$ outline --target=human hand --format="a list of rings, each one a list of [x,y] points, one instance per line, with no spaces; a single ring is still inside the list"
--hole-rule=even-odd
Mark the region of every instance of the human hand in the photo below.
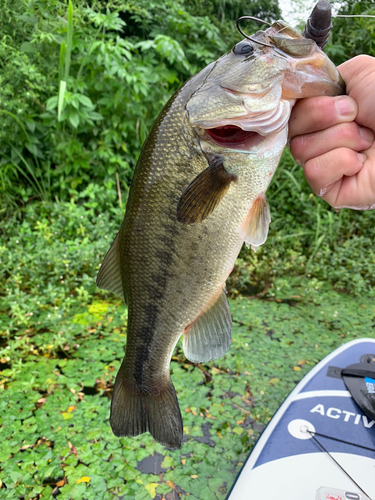
[[[347,96],[327,97],[317,97],[299,100],[293,109],[289,124],[290,150],[297,163],[303,166],[306,178],[314,193],[321,197],[334,208],[339,209],[344,207],[359,210],[375,209],[375,144],[374,140],[375,126],[375,57],[360,55],[340,65],[338,69],[346,84]]]

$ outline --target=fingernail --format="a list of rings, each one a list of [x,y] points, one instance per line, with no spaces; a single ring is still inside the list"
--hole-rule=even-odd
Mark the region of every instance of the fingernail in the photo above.
[[[374,138],[374,134],[370,129],[363,127],[359,127],[359,132],[362,138],[367,141],[371,143],[372,143]]]
[[[295,158],[295,163],[300,166],[302,166],[302,162],[300,160],[296,159]]]
[[[340,97],[336,102],[338,113],[341,117],[347,117],[353,115],[353,118],[356,114],[356,106],[354,102],[351,98],[345,97]]]
[[[367,156],[365,154],[356,152],[356,154],[359,160],[362,164],[367,160]]]

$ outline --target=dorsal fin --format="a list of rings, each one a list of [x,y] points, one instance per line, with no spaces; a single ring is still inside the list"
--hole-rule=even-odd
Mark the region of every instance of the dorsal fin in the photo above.
[[[99,288],[112,292],[121,297],[124,298],[121,276],[119,257],[119,251],[118,247],[119,237],[119,233],[118,233],[104,259],[101,266],[97,276],[96,283]]]

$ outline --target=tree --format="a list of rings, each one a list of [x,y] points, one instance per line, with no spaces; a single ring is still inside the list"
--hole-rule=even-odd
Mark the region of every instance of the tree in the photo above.
[[[261,2],[244,0],[184,0],[184,4],[189,12],[195,16],[208,16],[216,26],[220,28],[221,33],[225,39],[240,40],[242,37],[238,33],[236,29],[236,20],[240,17],[246,15],[253,16],[271,22],[281,18],[281,11],[278,4],[278,0],[262,0]],[[249,34],[262,28],[258,23],[248,23],[246,28]]]

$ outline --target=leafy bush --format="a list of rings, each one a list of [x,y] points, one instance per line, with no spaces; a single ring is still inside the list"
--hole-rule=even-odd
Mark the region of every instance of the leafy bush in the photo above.
[[[4,0],[0,10],[7,21],[0,27],[0,71],[0,84],[3,90],[0,99],[0,112],[3,123],[0,133],[0,200],[9,203],[21,198],[25,201],[34,196],[44,199],[66,199],[93,182],[100,184],[110,179],[114,182],[117,171],[125,197],[140,148],[153,121],[170,95],[182,82],[225,50],[225,44],[219,36],[219,31],[207,17],[194,17],[184,10],[183,4],[174,1],[156,2],[136,1],[125,4],[119,0],[110,0],[104,5],[94,1],[91,6],[77,2],[73,17],[73,27],[69,26],[66,7],[57,0],[31,0],[27,5],[21,0]],[[65,71],[68,77],[62,112],[58,122],[58,99],[60,82]],[[74,34],[71,51],[66,39],[72,27]]]
[[[102,260],[118,230],[122,215],[121,210],[113,208],[113,200],[106,195],[106,185],[100,191],[96,191],[94,200],[85,201],[81,203],[69,202],[28,204],[20,221],[19,214],[4,220],[0,227],[1,241],[8,243],[0,245],[0,280],[2,284],[0,295],[1,308],[9,320],[1,322],[2,328],[12,333],[22,326],[34,325],[38,320],[39,313],[45,319],[45,310],[51,307],[55,310],[53,317],[47,321],[52,323],[59,316],[69,313],[72,304],[86,304],[93,293],[97,290],[95,284],[95,275]],[[96,205],[96,198],[103,198],[101,203],[107,204],[107,210],[102,214],[97,214]],[[81,192],[82,199],[89,197],[91,193]]]
[[[252,16],[270,22],[281,19],[282,15],[277,0],[262,0],[261,2],[244,0],[233,0],[229,1],[215,0],[184,0],[184,4],[189,12],[195,16],[208,16],[219,29],[224,39],[229,40],[231,43],[238,38],[238,33],[236,27],[236,20],[243,15]],[[261,27],[258,23],[246,20],[246,30],[249,34],[255,32]]]
[[[326,51],[329,56],[337,65],[359,54],[367,54],[375,57],[375,31],[374,18],[358,17],[352,17],[342,18],[338,17],[333,20],[333,29],[331,33],[329,43],[327,46]],[[345,0],[340,3],[338,14],[343,15],[357,16],[364,15],[375,15],[375,0],[365,0],[354,2]]]

